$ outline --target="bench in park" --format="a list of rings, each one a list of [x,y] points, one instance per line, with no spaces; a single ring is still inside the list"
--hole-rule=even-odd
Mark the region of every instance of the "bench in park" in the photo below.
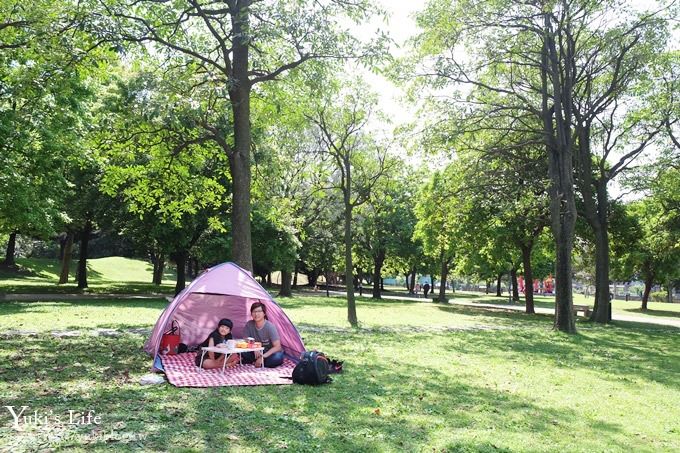
[[[589,306],[587,305],[573,305],[573,308],[574,316],[578,316],[577,315],[579,311],[583,312],[583,316],[586,317],[590,316],[591,311]]]

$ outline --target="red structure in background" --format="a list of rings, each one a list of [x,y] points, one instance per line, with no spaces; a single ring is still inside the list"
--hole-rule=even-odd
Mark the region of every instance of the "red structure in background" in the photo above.
[[[554,290],[554,278],[550,275],[541,282],[539,279],[534,279],[533,284],[533,292],[535,293],[552,294]],[[518,288],[521,293],[525,293],[526,288],[525,283],[523,276],[518,276]]]

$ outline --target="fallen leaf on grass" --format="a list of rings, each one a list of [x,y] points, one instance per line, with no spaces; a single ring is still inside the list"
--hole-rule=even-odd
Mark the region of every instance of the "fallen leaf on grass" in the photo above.
[[[381,415],[381,409],[379,408],[375,408],[377,409],[374,409],[373,413],[376,415]]]

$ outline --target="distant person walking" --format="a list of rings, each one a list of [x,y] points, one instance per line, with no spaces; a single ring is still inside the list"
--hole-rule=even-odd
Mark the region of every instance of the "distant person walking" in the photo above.
[[[430,284],[428,283],[425,283],[423,286],[424,296],[426,299],[430,290]]]

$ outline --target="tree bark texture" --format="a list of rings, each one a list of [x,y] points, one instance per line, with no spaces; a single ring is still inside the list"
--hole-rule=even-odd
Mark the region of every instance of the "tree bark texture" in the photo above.
[[[609,253],[610,249],[608,231],[608,215],[609,203],[607,195],[606,184],[599,180],[596,186],[597,192],[597,209],[593,217],[593,221],[589,222],[593,230],[595,238],[595,247],[596,259],[595,263],[596,271],[595,281],[596,289],[596,298],[593,313],[591,319],[599,323],[608,323],[611,319],[609,293],[610,295],[609,282],[610,258]]]
[[[496,280],[496,295],[497,297],[501,297],[502,295],[502,285],[501,287],[503,273],[499,273]]]
[[[520,298],[519,297],[518,285],[517,276],[517,269],[513,268],[510,273],[512,288],[512,298],[514,302],[519,302]]]
[[[440,283],[439,292],[437,300],[441,303],[447,303],[446,292],[446,283],[448,276],[449,264],[449,260],[442,258],[441,261],[441,276]]]
[[[233,48],[232,77],[228,88],[232,109],[234,125],[234,147],[232,152],[228,154],[230,170],[232,178],[232,209],[231,213],[232,259],[236,264],[245,269],[252,272],[252,249],[250,215],[251,211],[251,180],[250,155],[251,141],[250,104],[251,83],[248,76],[249,64],[249,39],[248,26],[249,18],[248,7],[250,2],[234,2],[235,6],[231,15],[233,35]]]
[[[313,287],[317,285],[318,281],[318,277],[321,275],[320,272],[313,271],[308,274],[307,274],[309,286]],[[327,280],[325,284],[328,284]]]
[[[86,220],[85,224],[81,232],[80,243],[80,247],[77,277],[78,282],[77,286],[80,290],[88,287],[87,274],[87,263],[89,242],[93,226],[90,220]]]
[[[590,319],[601,324],[610,322],[609,279],[609,269],[610,265],[609,254],[608,225],[608,201],[606,185],[606,179],[593,179],[593,168],[591,156],[590,135],[591,129],[589,123],[577,124],[578,134],[578,145],[576,149],[575,167],[578,175],[577,181],[582,194],[583,204],[583,215],[593,231],[595,239],[595,295],[594,308]]]
[[[173,253],[172,258],[176,264],[176,273],[177,271],[175,290],[175,296],[179,294],[186,286],[186,264],[188,252],[184,250]]]
[[[527,314],[535,314],[535,310],[533,294],[533,274],[531,262],[531,251],[532,247],[528,245],[521,246],[523,262],[525,285],[525,306]]]
[[[16,243],[17,231],[10,233],[6,249],[6,254],[5,258],[4,265],[8,267],[12,267],[16,265],[15,258]]]
[[[345,254],[345,280],[347,300],[348,320],[351,326],[356,327],[358,323],[354,293],[353,280],[352,242],[351,231],[352,207],[349,198],[349,191],[346,189],[345,194],[344,232]],[[349,173],[347,173],[348,183],[349,188]]]
[[[641,303],[641,310],[647,311],[648,307],[648,302],[651,291],[654,281],[654,273],[649,273],[645,275],[644,282],[645,285]]]
[[[153,260],[154,269],[153,274],[152,283],[156,285],[161,285],[164,273],[165,263],[165,258],[164,254],[154,255]]]
[[[281,285],[280,290],[278,296],[283,297],[292,297],[292,289],[291,285],[292,279],[292,272],[288,270],[281,270]]]
[[[380,249],[373,257],[374,262],[373,275],[373,283],[372,298],[377,299],[381,299],[382,275],[381,277],[383,263],[384,263],[386,253],[384,249]]]
[[[70,270],[70,266],[72,258],[72,253],[74,240],[74,236],[73,232],[68,232],[67,234],[62,256],[60,276],[58,284],[63,284],[68,283],[68,281]]]
[[[556,255],[555,296],[555,328],[563,332],[576,333],[573,311],[572,278],[572,254],[576,217],[573,170],[573,144],[571,119],[572,105],[571,95],[573,87],[572,72],[561,67],[560,61],[565,59],[569,62],[571,49],[566,44],[558,50],[553,29],[551,14],[546,12],[544,16],[545,25],[542,58],[542,115],[548,160],[551,227],[555,243]],[[552,89],[548,89],[549,83]]]

